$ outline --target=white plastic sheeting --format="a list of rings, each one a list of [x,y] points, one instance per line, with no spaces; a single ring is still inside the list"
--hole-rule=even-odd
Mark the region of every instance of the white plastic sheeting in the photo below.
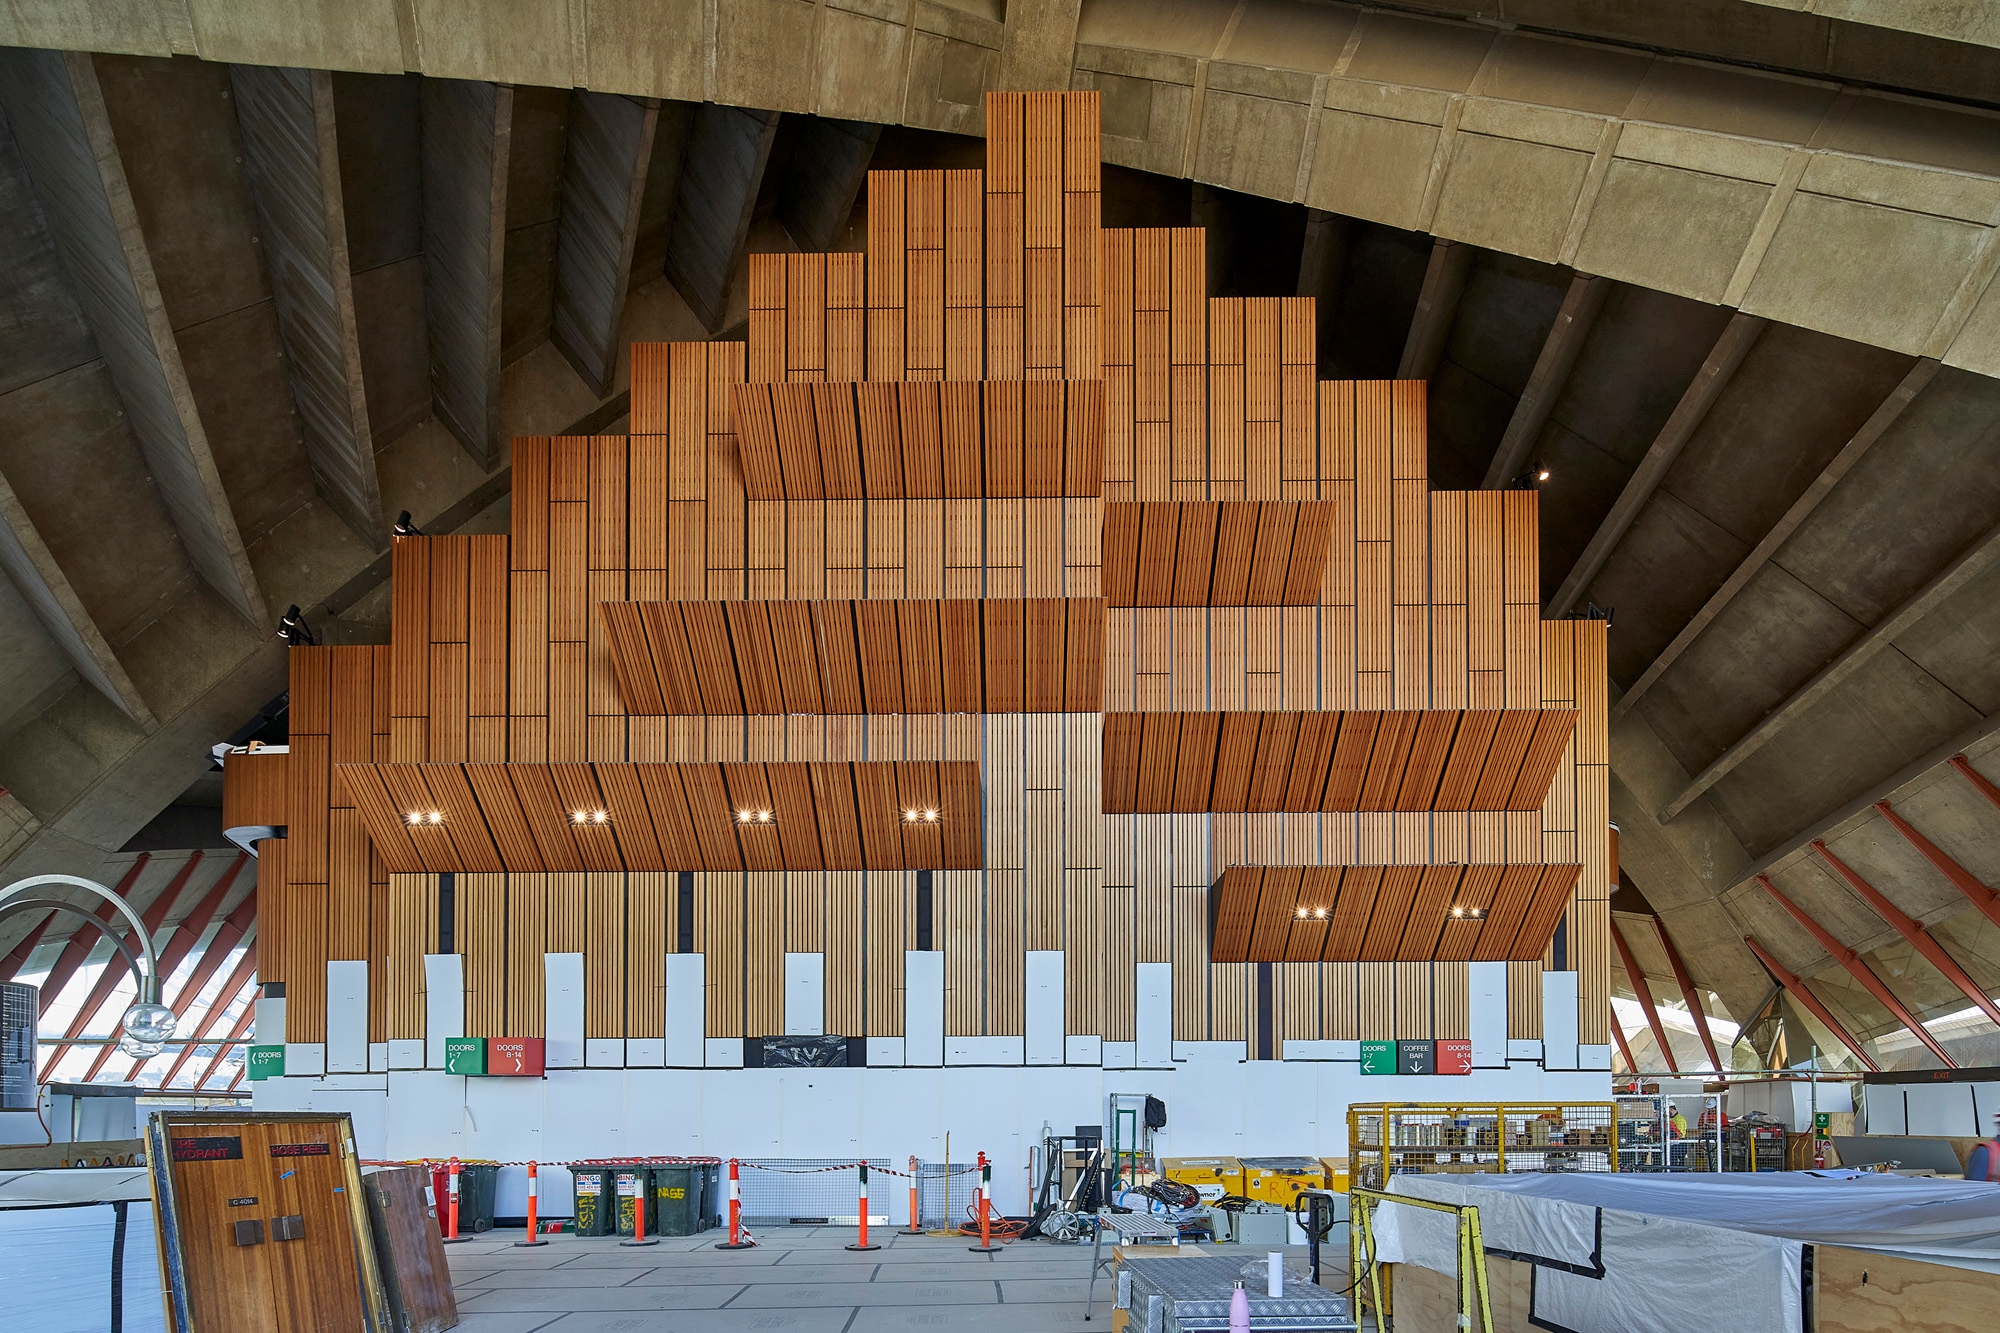
[[[1524,1175],[1479,1177],[1409,1176],[1392,1178],[1390,1192],[1478,1207],[1487,1252],[1534,1263],[1532,1312],[1539,1326],[1576,1333],[1666,1333],[1687,1328],[1691,1312],[1728,1310],[1728,1327],[1748,1333],[1799,1333],[1802,1324],[1802,1243],[1837,1245],[1980,1269],[2000,1263],[2000,1185],[1840,1172],[1739,1175]],[[1390,1204],[1379,1213],[1378,1257],[1453,1273],[1457,1260],[1454,1216]]]
[[[1570,1333],[1685,1333],[1692,1311],[1728,1309],[1728,1327],[1740,1333],[1802,1333],[1801,1246],[1795,1242],[1530,1192],[1462,1184],[1443,1176],[1417,1176],[1392,1179],[1391,1192],[1479,1207],[1482,1237],[1487,1253],[1532,1263],[1530,1313],[1538,1327]],[[1385,1261],[1411,1263],[1448,1274],[1457,1271],[1456,1215],[1390,1204],[1378,1212],[1378,1256]],[[1565,1177],[1507,1177],[1495,1181],[1570,1179]]]

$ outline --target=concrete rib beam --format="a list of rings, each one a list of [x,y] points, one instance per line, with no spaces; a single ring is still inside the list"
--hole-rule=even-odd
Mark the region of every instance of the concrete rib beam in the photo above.
[[[1739,313],[1731,318],[1710,353],[1546,609],[1546,618],[1560,618],[1578,603],[1708,413],[1766,325],[1764,319]]]
[[[659,111],[658,101],[577,90],[571,97],[556,256],[551,340],[598,397],[607,396],[615,378],[621,345],[620,334]]]
[[[360,536],[376,549],[387,549],[372,433],[367,408],[349,260],[330,73],[238,65],[229,70],[252,192],[258,212],[292,393],[317,491]]]
[[[1854,642],[1835,659],[1798,688],[1752,730],[1732,744],[1659,811],[1661,822],[1670,821],[1696,799],[1769,741],[1807,709],[1827,695],[1895,640],[2000,558],[2000,527],[1996,527]]]
[[[436,415],[482,467],[491,467],[499,452],[502,317],[501,302],[513,96],[511,87],[461,80],[425,79],[422,88],[422,167],[425,307],[429,341],[432,401]]]
[[[707,330],[718,333],[727,310],[730,287],[742,265],[750,224],[777,129],[779,114],[712,105],[700,107],[689,135],[674,207],[665,273]]]
[[[1577,359],[1613,282],[1579,273],[1573,279],[1480,488],[1501,489],[1522,472]]]
[[[1940,364],[1933,360],[1918,360],[1901,382],[1776,523],[1616,703],[1611,716],[1623,716],[1666,671],[1767,563],[1859,460],[1881,438],[1936,374]]]
[[[80,675],[143,729],[151,732],[159,724],[93,619],[89,615],[4,477],[0,477],[0,568],[4,568]]]
[[[196,570],[236,612],[255,627],[267,622],[263,600],[183,368],[89,54],[0,48],[0,99],[87,321],[128,415],[158,490]]]
[[[1463,243],[1441,240],[1434,243],[1420,295],[1396,373],[1396,379],[1428,379],[1437,370],[1477,248]]]

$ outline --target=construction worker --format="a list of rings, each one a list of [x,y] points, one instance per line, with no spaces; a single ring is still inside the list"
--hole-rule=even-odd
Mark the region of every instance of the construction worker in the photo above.
[[[1684,1138],[1688,1136],[1688,1125],[1683,1114],[1678,1106],[1670,1104],[1669,1123],[1672,1137],[1679,1138]]]
[[[2000,1114],[1995,1114],[1996,1136],[1980,1143],[1970,1153],[1964,1176],[1967,1181],[2000,1182]]]

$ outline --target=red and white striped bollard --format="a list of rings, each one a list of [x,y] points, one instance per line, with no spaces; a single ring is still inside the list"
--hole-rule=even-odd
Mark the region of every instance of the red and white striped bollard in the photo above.
[[[909,1216],[907,1226],[902,1229],[902,1234],[911,1235],[923,1234],[920,1221],[918,1190],[918,1160],[913,1154],[908,1160],[910,1181],[909,1188]]]
[[[635,1166],[633,1173],[634,1187],[634,1227],[632,1236],[619,1242],[621,1246],[640,1247],[658,1244],[658,1238],[646,1236],[646,1214],[648,1190],[651,1180],[651,1172],[646,1166]]]
[[[533,1247],[547,1244],[546,1240],[538,1235],[538,1163],[532,1161],[527,1164],[526,1236],[523,1240],[515,1243],[516,1247]]]
[[[872,1251],[881,1249],[880,1244],[871,1244],[868,1237],[869,1217],[868,1178],[868,1166],[865,1160],[859,1162],[858,1241],[843,1248],[852,1251]]]
[[[980,1176],[978,1208],[981,1244],[967,1248],[972,1252],[985,1253],[994,1253],[1003,1248],[992,1243],[990,1231],[991,1213],[991,1165],[983,1151],[977,1156]]]
[[[732,1157],[729,1161],[729,1240],[715,1245],[717,1249],[734,1250],[755,1247],[756,1241],[743,1239],[741,1224],[741,1208],[739,1160]]]
[[[460,1235],[460,1161],[454,1156],[448,1162],[448,1199],[447,1232],[442,1241],[447,1244],[462,1243],[472,1238]]]

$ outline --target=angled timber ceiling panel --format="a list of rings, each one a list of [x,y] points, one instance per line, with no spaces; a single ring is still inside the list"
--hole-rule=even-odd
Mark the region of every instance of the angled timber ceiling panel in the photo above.
[[[1102,494],[1105,399],[1101,380],[745,383],[730,390],[747,500],[1064,497]]]
[[[1326,574],[1336,506],[1332,501],[1107,502],[1104,509],[1103,576],[1107,604],[1114,606],[1222,606],[1311,605],[1319,601]]]
[[[1231,866],[1218,882],[1212,957],[1217,962],[1540,960],[1582,870],[1579,864],[1557,865],[1417,865]]]
[[[1103,687],[1104,603],[1098,598],[1042,599],[670,602],[600,604],[622,702],[635,715],[723,715],[1097,712]]]
[[[1104,808],[1107,813],[1540,810],[1577,719],[1573,709],[1538,710],[1108,713],[1103,727]]]
[[[337,770],[389,872],[493,872],[976,869],[982,864],[979,766],[971,762],[898,762],[859,763],[521,764],[353,764]]]

